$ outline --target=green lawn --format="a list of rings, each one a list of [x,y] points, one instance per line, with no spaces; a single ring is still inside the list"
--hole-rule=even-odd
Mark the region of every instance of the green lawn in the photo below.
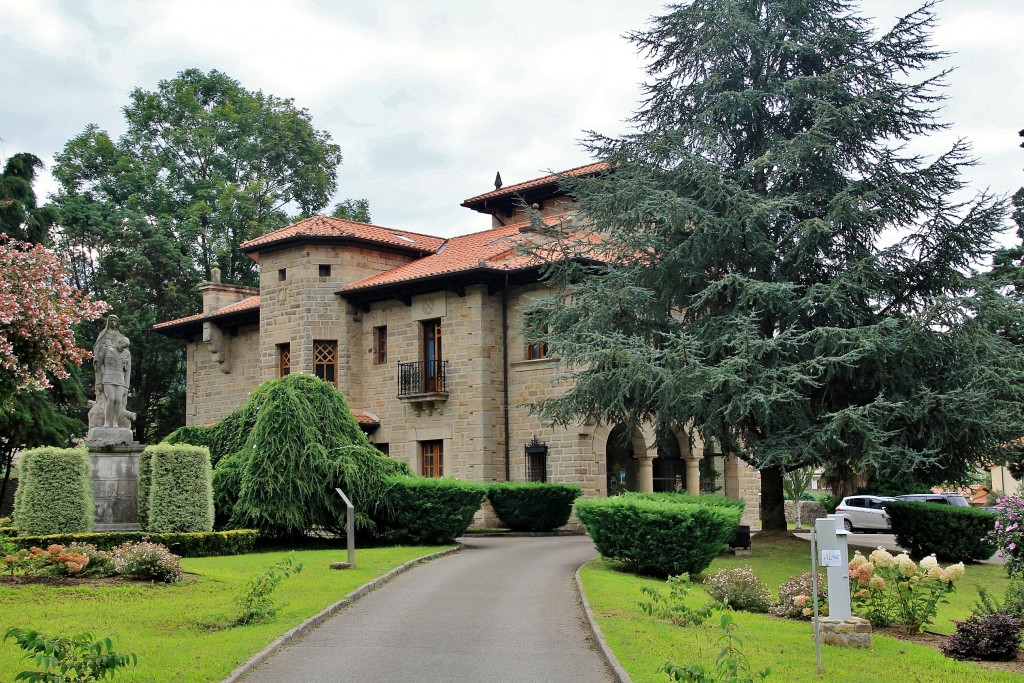
[[[771,667],[771,682],[819,681],[862,683],[889,683],[895,681],[938,683],[1021,681],[1021,677],[951,660],[932,649],[876,634],[870,651],[823,646],[823,676],[817,676],[811,624],[740,612],[735,614],[745,650],[755,670]],[[635,683],[669,680],[657,670],[668,659],[680,665],[698,662],[711,666],[720,649],[716,618],[710,626],[682,628],[646,616],[639,607],[642,586],[652,586],[667,594],[664,581],[639,577],[622,571],[616,563],[598,559],[580,571],[587,596],[608,644]],[[711,574],[722,568],[749,564],[774,592],[790,576],[810,570],[809,543],[794,538],[759,541],[755,536],[752,557],[721,556],[705,574]],[[964,579],[948,604],[941,606],[936,623],[929,630],[950,634],[955,627],[949,620],[966,618],[977,597],[976,583],[1000,597],[1008,581],[1002,567],[991,565],[969,565]],[[702,589],[693,589],[694,606],[708,600]]]
[[[98,637],[116,633],[115,650],[138,654],[139,666],[118,679],[138,683],[194,683],[219,681],[240,664],[282,634],[360,586],[406,562],[442,549],[429,547],[396,547],[358,550],[355,569],[329,570],[330,561],[345,561],[344,550],[296,551],[294,557],[305,565],[301,573],[285,579],[275,596],[288,605],[268,623],[208,633],[192,625],[196,621],[209,620],[218,613],[231,613],[233,600],[243,581],[290,554],[285,551],[225,557],[184,559],[181,564],[190,575],[178,585],[146,584],[92,587],[59,587],[35,585],[0,586],[0,632],[13,625],[66,636],[86,630]],[[0,681],[11,681],[19,671],[29,668],[12,640],[0,645]]]

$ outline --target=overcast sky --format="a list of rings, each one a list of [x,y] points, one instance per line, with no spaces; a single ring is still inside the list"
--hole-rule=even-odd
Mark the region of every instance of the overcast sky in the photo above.
[[[328,131],[344,152],[337,198],[369,198],[374,224],[448,236],[490,227],[486,217],[458,206],[464,199],[492,189],[495,171],[509,184],[590,162],[578,142],[586,129],[618,134],[637,107],[643,62],[623,36],[664,10],[659,0],[289,0],[235,2],[224,0],[163,0],[159,2],[0,0],[0,161],[17,152],[32,152],[49,164],[67,141],[93,122],[117,137],[125,129],[121,110],[134,86],[154,91],[158,82],[191,67],[222,70],[247,88],[294,99],[296,105],[309,110],[316,128]],[[959,136],[971,141],[980,164],[968,174],[974,188],[1009,194],[1024,184],[1024,154],[1016,134],[1024,125],[1024,17],[1015,0],[947,0],[938,7],[937,47],[954,52],[944,119],[953,125],[949,133],[929,140],[921,148],[937,154]],[[919,5],[908,0],[864,0],[861,10],[887,29],[896,16]],[[36,187],[43,195],[55,188],[49,176]]]

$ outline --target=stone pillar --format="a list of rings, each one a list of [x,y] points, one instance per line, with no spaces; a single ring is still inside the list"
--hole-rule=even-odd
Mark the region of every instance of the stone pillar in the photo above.
[[[702,456],[691,456],[685,458],[686,474],[686,487],[687,493],[695,496],[700,494],[700,474],[699,467]]]
[[[654,456],[644,454],[637,457],[638,465],[638,486],[640,492],[651,493],[654,491],[653,476],[653,464]]]
[[[101,449],[91,447],[89,455],[93,473],[93,491],[96,519],[95,531],[132,531],[141,529],[137,516],[138,480],[138,467],[139,455],[144,447],[137,445],[108,446]]]

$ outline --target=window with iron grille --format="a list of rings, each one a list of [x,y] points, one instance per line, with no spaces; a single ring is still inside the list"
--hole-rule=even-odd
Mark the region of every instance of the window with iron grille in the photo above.
[[[546,444],[538,441],[535,435],[525,448],[526,466],[526,482],[547,482],[547,459],[548,449]]]
[[[319,378],[332,384],[337,388],[337,367],[338,349],[336,341],[314,341],[314,374]]]
[[[387,349],[388,339],[386,326],[374,327],[374,360],[375,364],[387,364]]]
[[[443,440],[420,441],[421,457],[421,476],[428,477],[443,477]]]
[[[278,376],[283,377],[290,374],[290,344],[288,343],[277,345],[278,353],[278,363],[279,369]]]

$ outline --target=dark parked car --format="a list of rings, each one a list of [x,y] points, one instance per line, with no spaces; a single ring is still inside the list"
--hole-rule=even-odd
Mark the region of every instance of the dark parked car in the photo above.
[[[888,531],[891,529],[889,516],[884,509],[884,504],[895,498],[867,495],[845,497],[836,508],[836,513],[845,515],[844,524],[847,531],[851,531],[855,529],[866,530]]]
[[[957,494],[942,493],[938,494],[932,494],[913,494],[901,495],[896,498],[899,500],[913,502],[921,502],[943,504],[961,507],[971,507],[964,496]]]

